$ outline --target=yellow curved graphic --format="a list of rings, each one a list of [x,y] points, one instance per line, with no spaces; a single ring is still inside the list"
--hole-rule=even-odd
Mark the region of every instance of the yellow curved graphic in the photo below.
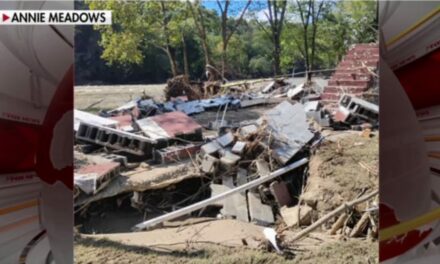
[[[411,220],[404,222],[398,224],[384,229],[379,231],[379,240],[384,241],[392,238],[397,236],[405,234],[411,231],[440,219],[440,208],[439,208],[432,211]]]
[[[394,44],[409,34],[414,31],[425,23],[433,17],[440,13],[440,6],[438,6],[437,9],[436,9],[429,13],[414,24],[408,28],[392,38],[387,42],[384,44],[387,46],[393,45]]]
[[[38,200],[32,200],[27,202],[26,202],[10,207],[4,208],[0,208],[0,216],[3,215],[13,212],[36,206],[38,205]]]

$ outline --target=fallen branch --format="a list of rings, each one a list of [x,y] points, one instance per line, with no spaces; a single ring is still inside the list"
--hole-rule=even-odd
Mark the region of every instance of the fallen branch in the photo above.
[[[325,215],[313,224],[301,231],[292,238],[290,242],[293,242],[300,239],[325,223],[342,212],[344,212],[347,208],[351,208],[356,205],[358,204],[366,201],[378,194],[378,190],[376,190],[364,196],[344,204],[340,205],[339,207]]]
[[[366,170],[367,170],[368,173],[375,176],[378,176],[378,173],[366,164],[364,162],[360,161],[358,163],[360,166],[361,167]]]
[[[365,212],[360,219],[356,225],[355,225],[350,234],[350,237],[358,237],[365,229],[369,221],[369,217],[370,213],[369,212]]]
[[[234,86],[247,85],[256,84],[261,82],[283,80],[285,79],[281,77],[282,78],[267,78],[252,80],[248,80],[232,82],[221,85],[221,88],[228,88]]]
[[[337,221],[334,223],[331,229],[330,233],[331,235],[335,235],[340,228],[342,228],[345,222],[348,217],[347,213],[342,213],[344,214],[341,214]]]
[[[104,98],[102,99],[101,99],[91,104],[86,107],[85,107],[83,111],[88,111],[92,108],[99,104],[105,100],[105,98]]]

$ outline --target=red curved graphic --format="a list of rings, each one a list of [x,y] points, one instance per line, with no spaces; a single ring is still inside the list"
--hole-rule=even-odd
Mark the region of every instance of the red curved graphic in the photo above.
[[[35,158],[39,133],[39,128],[38,126],[0,119],[0,160],[0,173],[13,173],[33,170],[35,165]]]
[[[72,166],[73,161],[69,161],[70,165],[60,170],[56,169],[52,163],[50,155],[51,144],[53,136],[53,129],[63,116],[64,114],[73,109],[73,67],[71,66],[60,83],[49,107],[41,129],[41,135],[39,140],[36,161],[36,171],[39,177],[46,182],[52,184],[58,181],[63,182],[68,188],[73,189],[73,164]],[[73,139],[73,129],[71,128],[63,133],[67,136]]]
[[[415,230],[411,231],[406,234],[398,236],[394,238],[380,242],[379,260],[384,261],[400,255],[406,252],[411,249],[425,239],[432,231],[431,229],[422,232]],[[380,218],[379,223],[380,229],[384,229],[401,223],[397,219],[395,215],[394,210],[384,204],[380,204],[379,210],[380,214]]]
[[[416,110],[436,105],[440,105],[440,79],[439,75],[440,55],[440,49],[438,49],[395,71],[395,73],[405,90],[413,106]]]

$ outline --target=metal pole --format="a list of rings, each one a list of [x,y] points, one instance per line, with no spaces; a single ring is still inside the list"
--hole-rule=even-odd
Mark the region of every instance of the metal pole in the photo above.
[[[270,180],[282,175],[307,163],[308,159],[306,157],[287,166],[277,170],[266,176],[264,176],[235,188],[222,193],[218,195],[196,203],[172,212],[166,214],[146,221],[136,225],[131,229],[137,231],[154,226],[161,223],[165,221],[171,220],[181,216],[185,215],[194,211],[205,207],[215,202],[223,199],[233,194],[241,192],[255,187]]]

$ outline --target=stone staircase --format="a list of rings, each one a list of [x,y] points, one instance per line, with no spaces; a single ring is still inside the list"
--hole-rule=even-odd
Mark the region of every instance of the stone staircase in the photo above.
[[[368,70],[364,66],[371,67],[374,71],[377,69],[379,61],[379,49],[377,43],[371,43],[369,44],[356,44],[352,46],[337,67],[321,95],[321,102],[331,112],[337,108],[339,99],[342,94],[349,94],[358,97],[362,97],[363,93],[371,87],[373,83],[373,77]]]

